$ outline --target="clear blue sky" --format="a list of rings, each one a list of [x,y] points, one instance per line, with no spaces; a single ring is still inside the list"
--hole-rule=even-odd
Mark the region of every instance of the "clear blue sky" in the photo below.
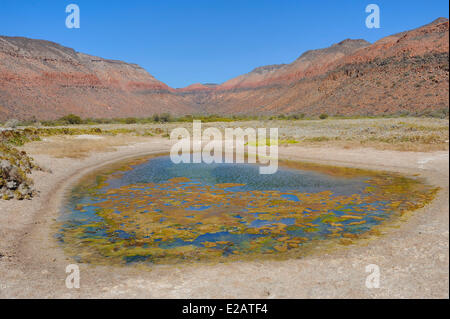
[[[139,64],[160,80],[173,87],[181,87],[194,83],[220,83],[236,76],[250,71],[255,67],[269,64],[290,63],[306,50],[326,47],[347,38],[362,38],[373,42],[387,35],[421,26],[441,16],[448,17],[449,7],[448,0],[430,0],[426,1],[410,0],[325,0],[321,1],[303,0],[130,0],[0,0],[0,35],[21,36],[50,40],[85,53]],[[381,10],[381,29],[367,29],[365,25],[365,6],[371,3],[377,3]],[[71,3],[79,4],[81,12],[81,29],[67,29],[65,25],[65,7]]]

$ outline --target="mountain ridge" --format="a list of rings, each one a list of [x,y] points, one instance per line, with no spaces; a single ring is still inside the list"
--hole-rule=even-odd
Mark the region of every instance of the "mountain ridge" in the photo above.
[[[149,116],[155,113],[191,114],[204,113],[233,114],[263,114],[294,113],[317,114],[323,112],[331,114],[384,114],[431,110],[448,107],[448,40],[449,24],[447,18],[438,18],[427,25],[383,38],[373,43],[360,39],[346,39],[326,48],[306,51],[291,63],[262,66],[221,84],[193,84],[187,87],[175,89],[158,80],[137,64],[91,56],[46,40],[37,40],[20,37],[0,37],[0,120],[13,117],[23,119],[34,117],[45,119],[59,117],[72,112],[85,117],[104,117]]]

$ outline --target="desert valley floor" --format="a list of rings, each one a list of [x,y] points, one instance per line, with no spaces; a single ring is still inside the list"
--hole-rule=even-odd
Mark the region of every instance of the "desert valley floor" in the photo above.
[[[318,250],[304,257],[285,260],[265,260],[169,265],[156,265],[149,268],[138,264],[127,266],[110,266],[81,264],[81,289],[66,289],[66,266],[74,262],[61,248],[54,237],[53,225],[59,214],[66,193],[85,175],[105,165],[129,158],[168,152],[170,148],[169,139],[163,135],[179,124],[128,125],[129,133],[91,135],[87,134],[47,136],[38,141],[27,143],[22,147],[43,170],[31,173],[39,195],[31,200],[0,201],[0,298],[50,298],[54,297],[71,298],[87,297],[160,298],[449,298],[449,183],[448,120],[408,118],[388,119],[330,119],[322,121],[298,121],[227,123],[211,123],[222,128],[231,126],[280,127],[280,138],[287,142],[279,147],[280,158],[339,166],[388,171],[421,178],[439,190],[434,200],[424,207],[395,221],[384,224],[376,238],[357,240],[347,245],[336,245],[333,250]],[[366,289],[365,282],[367,275],[365,267],[370,264],[380,265],[381,285],[379,289]],[[102,131],[124,129],[117,125],[100,125]],[[145,131],[160,132],[146,137]]]

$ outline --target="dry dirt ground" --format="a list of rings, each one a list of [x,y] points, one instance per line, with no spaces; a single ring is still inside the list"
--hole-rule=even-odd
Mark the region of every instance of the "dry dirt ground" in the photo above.
[[[395,171],[407,174],[418,174],[432,184],[442,188],[434,202],[415,212],[406,220],[386,227],[384,234],[377,239],[348,246],[340,246],[330,253],[318,253],[299,259],[280,261],[264,261],[164,266],[156,266],[150,269],[138,266],[115,267],[80,264],[81,278],[81,289],[66,289],[66,266],[75,262],[64,255],[52,235],[52,228],[66,193],[82,176],[106,164],[126,158],[170,150],[168,140],[160,138],[136,138],[127,142],[108,142],[108,147],[81,156],[65,157],[49,146],[59,141],[51,140],[29,144],[25,147],[42,167],[51,169],[52,173],[44,171],[34,172],[33,177],[40,196],[30,201],[0,201],[0,298],[360,298],[449,298],[449,151],[411,152],[358,147],[344,148],[328,144],[321,147],[313,147],[297,144],[280,148],[280,157],[338,165]],[[371,263],[380,267],[380,288],[366,289],[366,267]]]

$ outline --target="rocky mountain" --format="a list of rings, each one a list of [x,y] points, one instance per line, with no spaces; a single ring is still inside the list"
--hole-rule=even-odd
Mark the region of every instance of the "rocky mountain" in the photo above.
[[[37,117],[42,118],[53,118],[70,113],[78,114],[84,117],[107,117],[148,116],[154,113],[191,114],[205,113],[228,114],[267,114],[290,113],[318,114],[322,113],[347,115],[388,114],[403,112],[418,113],[449,108],[449,19],[440,18],[423,27],[389,36],[371,44],[363,40],[345,40],[327,48],[305,52],[292,63],[259,67],[248,73],[221,84],[196,84],[180,89],[174,89],[157,80],[137,65],[90,56],[48,41],[6,37],[0,37],[0,119]]]
[[[326,49],[307,51],[291,64],[271,66],[256,69],[249,73],[238,77],[208,91],[192,92],[192,98],[195,104],[203,107],[205,112],[233,114],[239,113],[268,114],[286,113],[358,115],[403,113],[421,113],[434,110],[448,109],[449,87],[449,21],[445,18],[440,18],[422,27],[390,36],[371,44],[363,40],[345,40]]]
[[[292,82],[308,76],[313,76],[325,72],[332,66],[334,62],[345,56],[350,54],[363,47],[367,47],[370,43],[363,40],[353,40],[347,39],[328,48],[308,51],[304,53],[296,60],[292,64],[272,65],[257,68],[249,73],[228,81],[221,85],[221,89],[242,88],[252,88],[276,84],[280,84]]]
[[[33,116],[46,119],[58,117],[69,113],[73,113],[86,117],[103,117],[144,116],[149,114],[170,111],[181,113],[189,111],[188,107],[175,95],[170,93],[171,89],[163,83],[157,80],[141,67],[135,64],[130,64],[119,61],[109,60],[80,53],[52,42],[16,37],[0,37],[0,120],[11,117],[20,118],[27,118]]]

